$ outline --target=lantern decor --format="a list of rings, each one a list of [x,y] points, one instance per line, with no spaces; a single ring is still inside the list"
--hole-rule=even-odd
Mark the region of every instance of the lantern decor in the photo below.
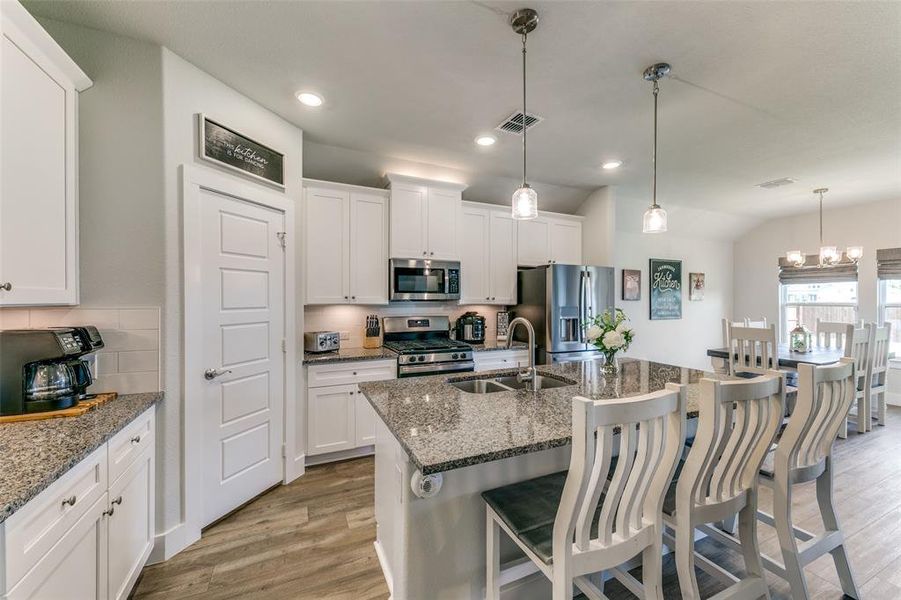
[[[812,333],[802,324],[800,324],[791,330],[789,344],[791,352],[806,353],[812,351]]]

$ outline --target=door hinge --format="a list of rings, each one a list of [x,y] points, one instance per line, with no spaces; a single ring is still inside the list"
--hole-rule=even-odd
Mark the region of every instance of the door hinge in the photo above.
[[[281,342],[281,349],[283,353],[286,353],[287,351],[287,343],[286,339],[282,339]]]
[[[282,248],[285,249],[286,247],[286,232],[277,232],[276,235]]]
[[[287,458],[287,455],[286,446],[284,443],[281,447],[281,453],[283,458]]]

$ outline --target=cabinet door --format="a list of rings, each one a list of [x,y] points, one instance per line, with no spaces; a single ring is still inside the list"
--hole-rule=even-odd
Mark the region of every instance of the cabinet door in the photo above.
[[[1,42],[2,68],[0,72],[0,145],[4,149],[0,157],[0,284],[11,289],[0,290],[0,305],[77,304],[77,283],[76,146],[75,142],[76,90],[39,50],[14,27],[4,26]]]
[[[461,191],[447,190],[439,188],[428,188],[428,238],[428,257],[438,260],[458,260],[459,256],[457,240],[461,205]]]
[[[573,221],[560,221],[552,220],[550,224],[550,260],[555,263],[581,265],[582,261],[582,254],[581,223]]]
[[[540,218],[538,219],[521,221],[517,221],[517,261],[519,266],[536,266],[548,263],[550,259],[549,252],[549,222]]]
[[[154,473],[153,446],[151,446],[114,482],[109,491],[110,513],[108,521],[109,561],[108,572],[109,600],[121,600],[126,599],[152,550],[154,539]]]
[[[107,599],[107,532],[108,520],[105,514],[109,498],[105,493],[60,540],[6,596],[6,600],[103,600]]]
[[[376,419],[379,418],[370,404],[363,394],[357,390],[354,395],[355,403],[356,446],[360,447],[374,445],[376,437]]]
[[[350,193],[350,236],[349,289],[352,302],[370,304],[388,304],[388,262],[387,252],[388,242],[388,231],[387,199],[382,195],[354,192]]]
[[[507,212],[492,211],[490,217],[490,260],[489,287],[491,304],[512,305],[517,303],[517,223]]]
[[[355,396],[357,392],[356,385],[322,387],[308,389],[308,455],[313,455],[351,449],[356,446],[355,422]]]
[[[461,284],[461,297],[460,304],[483,304],[490,301],[489,274],[491,269],[489,245],[491,216],[488,210],[476,208],[464,207],[462,211],[460,236]]]
[[[419,258],[427,256],[428,249],[426,236],[427,226],[427,203],[428,191],[426,187],[406,184],[393,184],[391,189],[390,206],[390,224],[389,228],[390,244],[390,258]]]
[[[349,202],[349,194],[345,191],[322,188],[306,188],[305,196],[306,304],[333,304],[349,302],[348,280],[349,224],[348,206]]]

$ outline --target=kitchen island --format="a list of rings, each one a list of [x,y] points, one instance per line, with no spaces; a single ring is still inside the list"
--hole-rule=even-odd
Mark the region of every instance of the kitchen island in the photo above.
[[[568,469],[571,432],[571,401],[574,396],[602,399],[624,398],[662,389],[669,382],[684,384],[688,387],[688,416],[697,416],[698,381],[703,377],[723,379],[727,376],[653,362],[623,359],[619,375],[605,379],[598,362],[570,363],[537,367],[538,374],[559,380],[565,385],[536,392],[513,390],[478,395],[455,388],[450,382],[515,374],[513,370],[413,378],[360,384],[360,389],[379,415],[376,444],[375,508],[377,525],[376,549],[394,600],[481,600],[484,596],[485,554],[485,512],[481,491]],[[518,600],[550,598],[550,584],[538,573],[504,589],[503,597]],[[519,554],[513,543],[504,538],[501,549],[502,561],[514,560]],[[431,485],[433,494],[421,493]],[[528,561],[520,567],[531,571]]]

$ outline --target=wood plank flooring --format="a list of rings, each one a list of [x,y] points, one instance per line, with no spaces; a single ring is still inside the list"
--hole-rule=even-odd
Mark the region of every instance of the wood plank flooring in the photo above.
[[[306,475],[289,485],[276,488],[206,530],[201,540],[169,561],[146,568],[132,596],[137,599],[308,599],[385,600],[389,596],[372,544],[375,538],[374,507],[374,470],[372,457],[308,468]],[[869,600],[901,599],[901,408],[890,407],[887,427],[876,426],[872,432],[838,441],[834,450],[836,503],[861,592]],[[827,555],[805,569],[812,597],[827,600],[843,598],[833,564]],[[813,531],[823,530],[817,511],[813,483],[797,488],[793,504],[798,525]],[[707,539],[696,544],[702,553],[740,575],[743,564],[740,556]],[[681,599],[673,558],[664,558],[665,598]],[[764,552],[778,557],[779,548],[774,529],[760,523],[759,537]],[[773,599],[791,599],[787,583],[768,573]],[[699,570],[698,581],[705,599],[722,589],[717,582]],[[607,584],[605,592],[612,599],[635,597],[615,581]],[[761,487],[761,507],[771,510],[771,494]]]

